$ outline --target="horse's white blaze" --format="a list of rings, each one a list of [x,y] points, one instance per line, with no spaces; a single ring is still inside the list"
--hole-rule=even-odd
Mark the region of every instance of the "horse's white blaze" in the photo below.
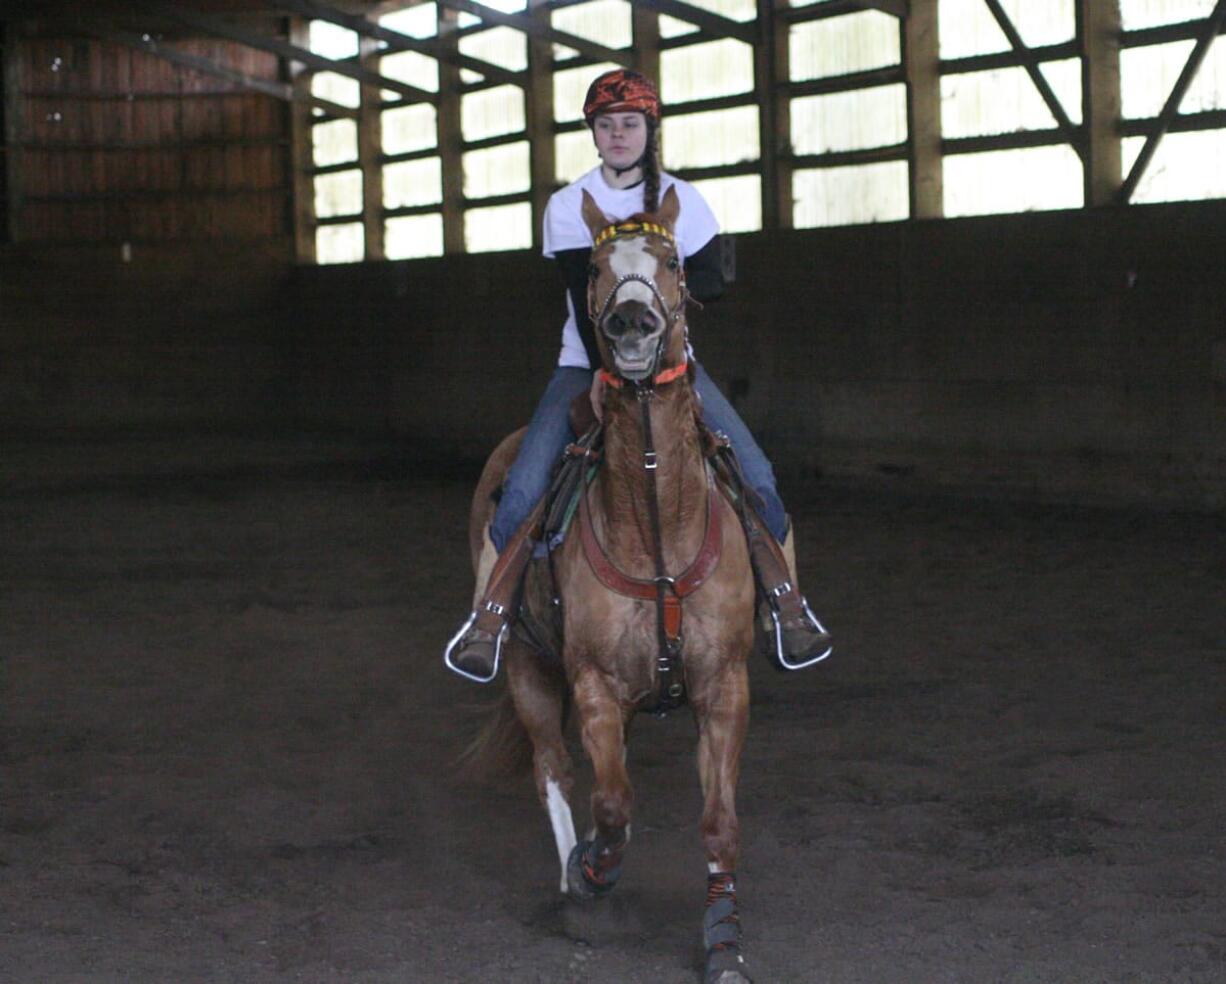
[[[546,779],[546,786],[548,810],[561,865],[561,874],[560,889],[564,894],[567,890],[567,861],[577,841],[571,810],[557,783],[552,779]]]
[[[610,268],[618,279],[632,273],[640,275],[654,281],[657,268],[657,258],[648,251],[646,243],[640,240],[627,239],[615,241],[610,258]],[[614,304],[627,300],[638,300],[650,306],[654,303],[655,297],[647,285],[637,281],[631,281],[620,288]]]

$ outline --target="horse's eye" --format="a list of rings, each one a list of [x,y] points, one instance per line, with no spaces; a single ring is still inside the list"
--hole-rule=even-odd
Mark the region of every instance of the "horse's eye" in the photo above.
[[[666,262],[667,269],[671,272],[676,272],[680,267],[680,263],[676,255],[671,255]]]
[[[598,269],[595,264],[589,264],[587,270],[588,279],[594,281],[598,276]]]

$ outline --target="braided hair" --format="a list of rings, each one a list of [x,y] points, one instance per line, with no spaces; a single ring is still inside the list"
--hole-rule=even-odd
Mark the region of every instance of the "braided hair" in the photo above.
[[[647,117],[647,136],[645,149],[641,162],[643,177],[643,211],[647,213],[655,213],[659,206],[660,176],[658,146],[658,122]]]

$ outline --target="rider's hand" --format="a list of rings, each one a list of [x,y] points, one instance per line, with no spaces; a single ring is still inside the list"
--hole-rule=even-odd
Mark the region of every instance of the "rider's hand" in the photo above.
[[[603,400],[605,389],[605,384],[602,372],[598,371],[594,373],[593,383],[590,392],[590,396],[591,404],[597,420],[603,424]]]

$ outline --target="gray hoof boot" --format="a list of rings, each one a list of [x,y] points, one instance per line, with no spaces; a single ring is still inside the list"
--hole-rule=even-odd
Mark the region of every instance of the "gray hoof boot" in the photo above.
[[[595,846],[592,841],[584,840],[577,843],[570,853],[567,864],[568,895],[580,900],[590,900],[601,897],[612,891],[620,874],[620,864],[616,864],[601,871],[596,858]]]
[[[708,953],[704,975],[704,984],[752,984],[752,979],[749,975],[743,957],[737,948],[717,949]]]

